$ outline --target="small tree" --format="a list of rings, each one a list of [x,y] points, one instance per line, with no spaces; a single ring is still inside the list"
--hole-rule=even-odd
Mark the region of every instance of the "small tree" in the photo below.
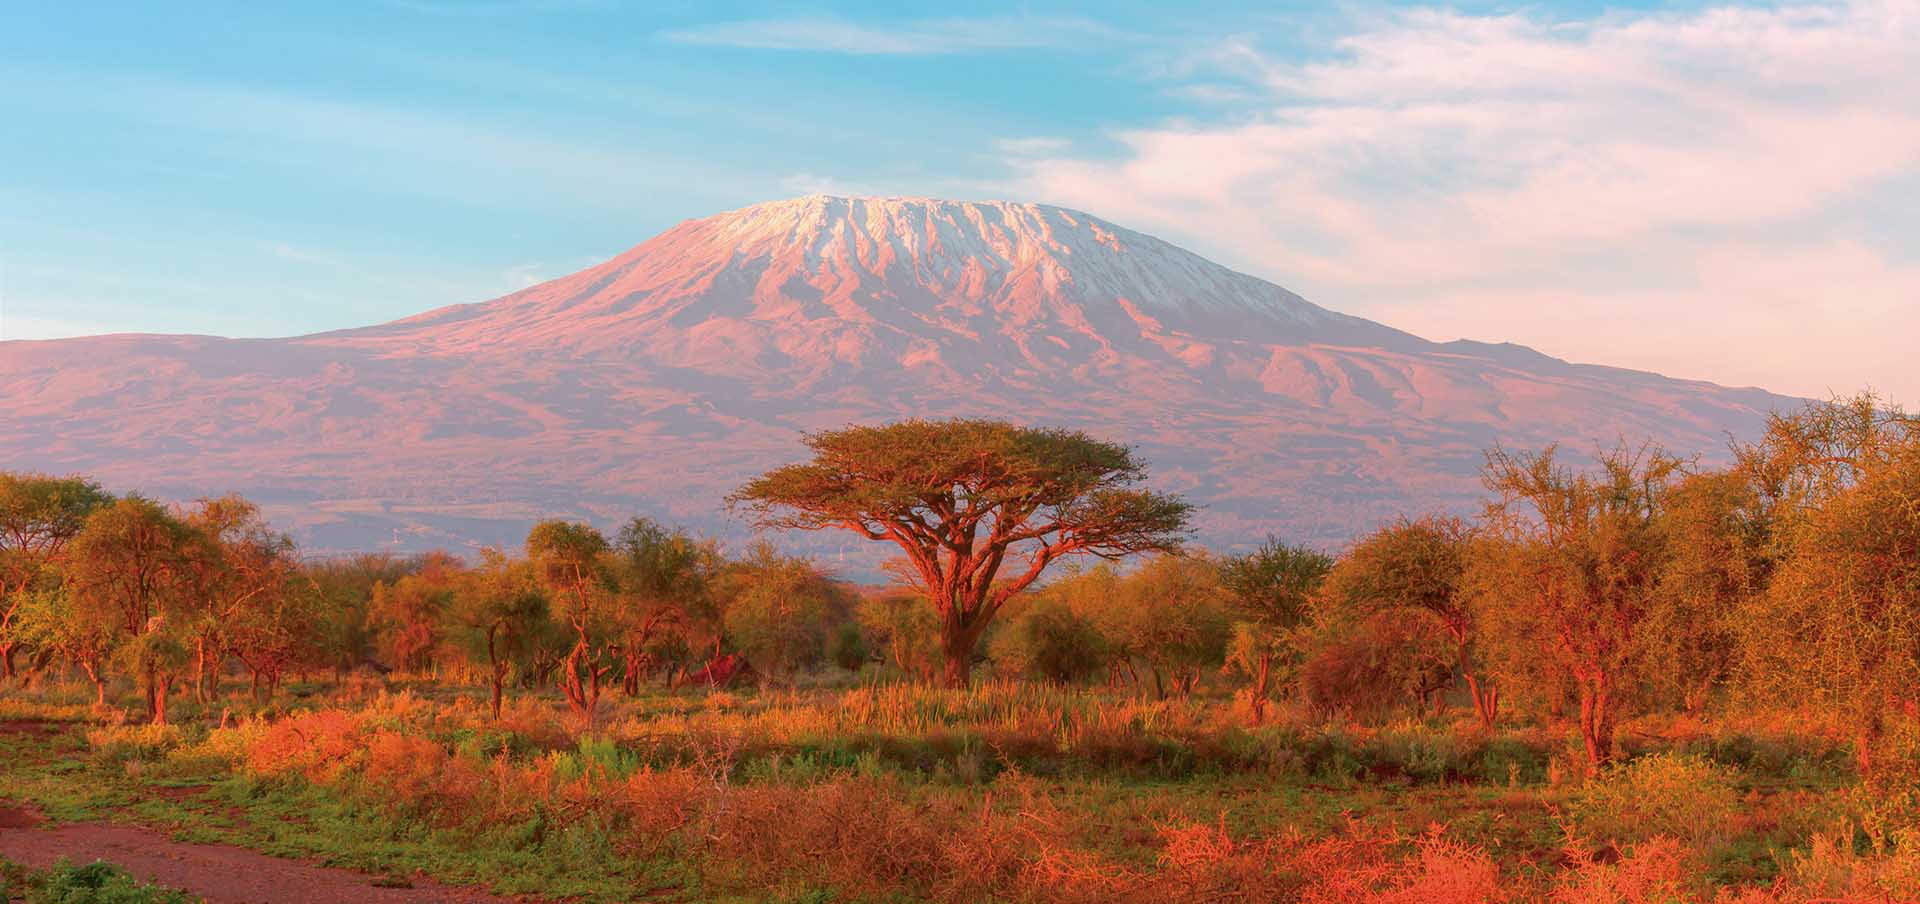
[[[855,616],[859,624],[898,669],[913,680],[932,683],[941,663],[940,619],[925,595],[910,587],[896,587],[864,598],[856,605]]]
[[[836,665],[849,672],[858,672],[870,661],[871,655],[865,633],[857,622],[843,621],[833,627],[828,639],[828,657]]]
[[[1774,570],[1765,592],[1748,597],[1735,620],[1740,635],[1741,665],[1750,691],[1771,698],[1793,695],[1829,707],[1850,723],[1856,734],[1856,755],[1862,775],[1875,776],[1875,752],[1891,715],[1920,707],[1920,542],[1920,420],[1869,395],[1775,418],[1763,443],[1743,451],[1743,463],[1770,461],[1783,493],[1763,482],[1758,485],[1763,497],[1785,500],[1778,509]]]
[[[718,640],[712,585],[723,558],[715,544],[694,539],[684,531],[670,530],[648,518],[636,517],[623,527],[613,547],[613,578],[621,598],[617,614],[623,689],[630,696],[638,693],[642,675],[656,664],[652,658],[663,649],[664,632],[678,628],[684,634],[705,633]],[[691,646],[684,637],[676,646]]]
[[[1008,625],[993,639],[995,661],[1012,671],[1026,673],[1057,684],[1066,684],[1096,674],[1105,668],[1109,655],[1108,645],[1096,623],[1059,596],[1043,593],[1014,615]]]
[[[1254,552],[1224,560],[1220,570],[1221,581],[1240,621],[1233,644],[1233,661],[1252,678],[1250,698],[1253,721],[1263,721],[1275,659],[1295,649],[1294,634],[1310,619],[1312,600],[1333,564],[1332,558],[1318,551],[1270,539]]]
[[[1611,761],[1614,719],[1639,676],[1645,622],[1664,566],[1663,506],[1682,462],[1660,451],[1618,449],[1600,454],[1597,474],[1578,474],[1559,463],[1554,447],[1539,454],[1510,454],[1497,449],[1488,454],[1486,482],[1500,497],[1487,511],[1493,542],[1480,544],[1475,577],[1489,628],[1503,636],[1506,648],[1570,679],[1579,700],[1579,727],[1591,771]]]
[[[256,505],[234,494],[224,497],[200,500],[184,520],[207,537],[210,554],[199,558],[191,577],[196,605],[181,630],[192,637],[194,662],[193,689],[196,699],[205,703],[212,682],[215,686],[235,628],[246,626],[251,656],[256,663],[280,662],[294,648],[294,631],[306,631],[305,606],[289,596],[298,566],[292,539],[269,528]]]
[[[803,559],[779,556],[770,545],[759,544],[729,571],[725,581],[727,599],[724,618],[727,639],[762,676],[789,679],[796,670],[817,662],[824,656],[829,623],[850,612],[854,604],[852,594]]]
[[[761,526],[794,529],[844,529],[870,540],[896,543],[903,551],[940,618],[946,686],[967,687],[975,645],[1009,598],[1030,586],[1052,562],[1066,555],[1086,554],[1112,558],[1144,551],[1174,549],[1183,535],[1191,507],[1179,498],[1135,488],[1145,477],[1145,467],[1126,446],[1097,441],[1077,431],[1029,428],[987,420],[910,421],[879,427],[856,427],[807,436],[814,460],[773,470],[738,490],[729,501],[750,507]],[[1010,558],[1016,562],[1010,577],[1000,574]]]
[[[489,679],[491,714],[496,721],[500,717],[506,680],[514,661],[530,653],[549,617],[547,600],[530,565],[512,560],[499,550],[485,549],[480,567],[466,574],[455,590],[450,618],[459,650],[471,661],[484,667]]]
[[[324,598],[313,591],[311,585],[297,584],[288,590],[255,597],[222,628],[224,645],[249,671],[254,698],[263,705],[272,701],[287,670],[303,665],[327,665],[328,661],[321,643],[325,616]]]
[[[112,500],[96,483],[80,477],[56,478],[44,475],[0,472],[0,679],[16,678],[14,657],[22,641],[21,614],[30,597],[58,582],[57,569],[67,544],[82,530],[89,515]]]
[[[1423,709],[1429,696],[1447,685],[1454,662],[1454,649],[1432,614],[1419,609],[1393,609],[1368,612],[1342,612],[1336,622],[1316,622],[1317,633],[1302,639],[1304,658],[1301,668],[1301,682],[1308,701],[1323,714],[1343,712],[1356,717],[1379,717],[1401,704],[1412,703]]]
[[[191,612],[193,601],[191,576],[200,568],[199,562],[214,554],[206,536],[183,522],[156,503],[133,495],[96,510],[70,544],[66,577],[75,603],[75,614],[126,647],[155,724],[167,721],[167,685],[185,653],[170,628]]]
[[[1196,556],[1169,554],[1155,557],[1119,582],[1114,600],[1094,616],[1114,647],[1144,659],[1152,676],[1156,697],[1165,698],[1170,691],[1185,695],[1191,692],[1202,670],[1222,664],[1232,633],[1231,615],[1215,563]]]
[[[1663,699],[1675,701],[1688,712],[1701,709],[1712,692],[1731,678],[1739,651],[1741,611],[1749,600],[1764,593],[1774,569],[1772,528],[1750,481],[1740,471],[1716,471],[1690,475],[1676,484],[1665,505],[1662,528],[1668,550],[1644,631],[1650,680]]]
[[[312,599],[311,612],[315,619],[312,639],[317,665],[332,669],[338,681],[346,671],[363,664],[374,642],[373,629],[369,614],[374,586],[398,582],[413,570],[406,561],[388,554],[360,554],[346,559],[310,562],[301,565],[296,581],[300,593]]]
[[[457,577],[454,572],[437,571],[407,575],[390,584],[383,582],[374,585],[368,610],[368,619],[378,646],[391,668],[411,673],[421,673],[433,669],[443,641],[442,632],[454,600]]]
[[[1465,683],[1480,723],[1490,729],[1497,719],[1499,697],[1494,681],[1480,672],[1473,653],[1477,635],[1470,593],[1466,589],[1467,564],[1472,544],[1472,530],[1459,518],[1431,515],[1421,519],[1396,521],[1363,538],[1331,572],[1327,586],[1330,604],[1362,619],[1377,613],[1417,613],[1431,617],[1418,623],[1438,627],[1452,647],[1454,665]]]
[[[561,668],[561,686],[573,711],[591,727],[594,723],[603,679],[616,667],[611,648],[616,632],[616,607],[606,556],[610,548],[601,532],[588,525],[558,521],[543,521],[532,527],[527,540],[528,555],[543,586],[550,590],[559,617],[572,629],[573,642]]]
[[[106,678],[105,663],[115,644],[114,624],[102,619],[87,617],[78,610],[71,592],[64,586],[52,586],[33,591],[21,602],[16,624],[22,641],[39,650],[60,656],[81,669],[96,690],[95,707],[104,708],[106,704]]]

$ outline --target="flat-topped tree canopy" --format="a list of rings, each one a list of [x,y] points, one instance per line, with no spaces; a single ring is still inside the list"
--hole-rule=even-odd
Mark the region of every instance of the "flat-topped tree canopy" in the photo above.
[[[815,433],[805,438],[813,460],[771,470],[731,495],[729,503],[749,508],[759,526],[789,529],[847,529],[874,541],[892,541],[902,548],[942,619],[948,685],[965,685],[975,642],[1007,599],[1029,586],[1054,559],[1076,554],[1115,558],[1142,551],[1175,549],[1185,537],[1192,507],[1179,497],[1142,488],[1147,469],[1128,446],[1097,440],[1077,430],[1028,427],[986,419],[917,420]],[[1012,575],[1000,578],[1010,556],[1014,559]]]

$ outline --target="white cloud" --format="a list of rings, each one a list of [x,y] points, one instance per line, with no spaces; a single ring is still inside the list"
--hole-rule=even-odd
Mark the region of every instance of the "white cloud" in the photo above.
[[[1389,14],[1357,25],[1328,58],[1298,64],[1260,53],[1255,42],[1237,38],[1191,60],[1183,75],[1217,93],[1223,79],[1260,99],[1230,123],[1197,126],[1177,123],[1119,133],[1119,157],[1008,154],[1022,195],[1081,207],[1177,237],[1336,306],[1444,338],[1462,334],[1527,342],[1555,354],[1813,394],[1872,383],[1911,401],[1920,401],[1920,363],[1878,351],[1893,332],[1920,333],[1920,261],[1897,258],[1920,233],[1920,212],[1894,223],[1854,215],[1875,193],[1913,191],[1920,168],[1920,18],[1911,0],[1610,15],[1580,22],[1422,10]]]
[[[674,43],[754,49],[822,52],[862,55],[926,55],[1059,46],[1110,33],[1108,29],[1085,19],[1009,17],[1005,18],[950,18],[877,25],[832,18],[763,19],[716,23],[666,31],[660,37]]]

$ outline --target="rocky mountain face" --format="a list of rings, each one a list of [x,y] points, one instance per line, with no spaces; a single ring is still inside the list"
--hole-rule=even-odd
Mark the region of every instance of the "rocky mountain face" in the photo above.
[[[534,518],[565,515],[610,523],[640,512],[738,539],[747,527],[727,518],[721,498],[754,472],[799,457],[803,431],[913,416],[980,415],[1076,428],[1137,445],[1153,465],[1154,483],[1202,503],[1201,541],[1220,549],[1248,546],[1269,533],[1333,546],[1395,514],[1473,505],[1484,448],[1564,443],[1578,453],[1623,439],[1713,455],[1797,399],[1632,371],[1567,363],[1518,346],[1428,340],[1333,311],[1159,240],[1072,210],[1033,204],[813,197],[764,204],[682,224],[603,264],[496,300],[441,309],[381,326],[282,339],[133,335],[0,343],[0,468],[90,473],[112,486],[176,499],[235,490],[257,500],[313,552],[517,544]],[[828,555],[847,549],[851,569],[872,562],[845,536],[783,539]]]

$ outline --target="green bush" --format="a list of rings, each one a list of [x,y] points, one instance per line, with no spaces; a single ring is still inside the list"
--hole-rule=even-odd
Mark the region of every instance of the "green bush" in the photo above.
[[[1539,746],[1514,737],[1496,736],[1488,739],[1483,746],[1479,766],[1480,776],[1483,782],[1515,786],[1545,783],[1547,778],[1550,753]]]
[[[184,743],[184,733],[178,726],[168,725],[143,724],[136,725],[109,726],[87,731],[86,736],[89,744],[96,756],[107,762],[114,763],[134,761],[158,762]]]
[[[1697,755],[1665,753],[1646,756],[1613,767],[1573,791],[1567,813],[1573,833],[1584,840],[1609,842],[1618,848],[1662,836],[1694,842],[1710,841],[1729,835],[1729,825],[1740,813],[1740,796],[1736,787],[1737,771]]]
[[[30,904],[191,904],[197,899],[183,892],[140,882],[119,867],[104,861],[78,866],[63,862],[58,865],[34,888],[30,888],[25,899]]]

